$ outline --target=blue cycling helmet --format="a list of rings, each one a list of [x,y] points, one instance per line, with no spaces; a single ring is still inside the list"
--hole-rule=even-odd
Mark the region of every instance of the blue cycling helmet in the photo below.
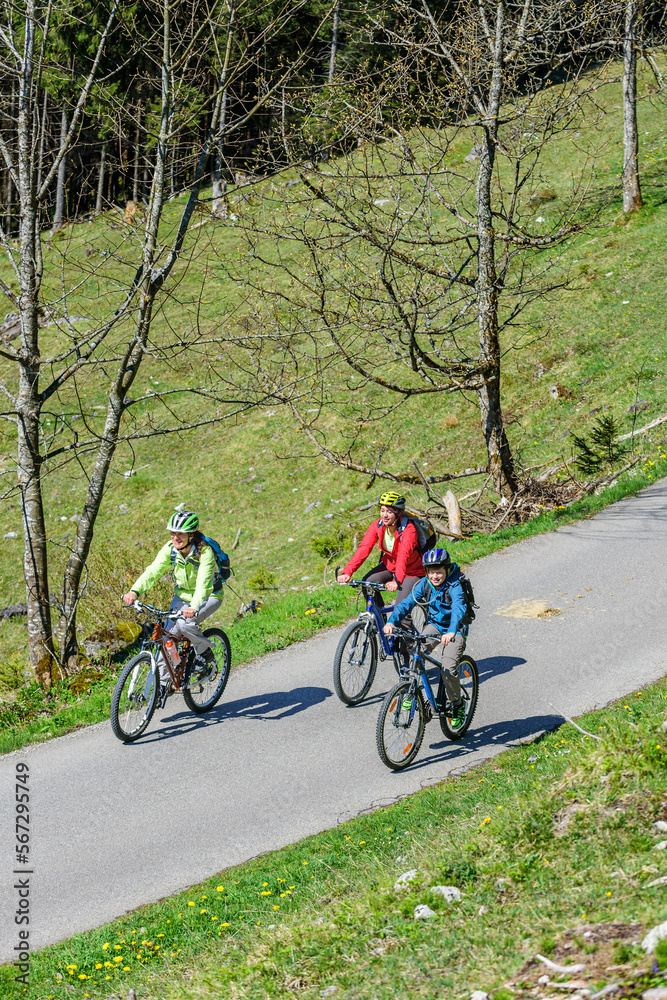
[[[449,553],[445,549],[437,548],[433,548],[424,553],[422,560],[423,565],[425,569],[440,567],[446,569],[450,566],[451,560]]]

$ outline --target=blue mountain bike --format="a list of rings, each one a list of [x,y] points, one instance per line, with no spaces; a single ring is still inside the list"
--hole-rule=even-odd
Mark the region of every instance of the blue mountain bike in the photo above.
[[[439,668],[440,662],[420,649],[424,643],[433,641],[433,636],[414,634],[396,628],[393,635],[400,631],[405,641],[410,641],[412,650],[409,664],[402,669],[399,682],[387,693],[380,709],[376,729],[376,743],[380,757],[384,764],[393,770],[401,770],[412,763],[420,749],[426,724],[436,715],[439,719],[443,734],[450,740],[459,740],[465,735],[472,721],[477,705],[479,682],[477,666],[471,656],[463,655],[457,665],[462,693],[465,700],[465,714],[462,724],[457,725],[453,717],[453,706],[447,701],[441,677],[436,696],[428,679],[425,660]]]
[[[407,647],[402,639],[386,636],[382,630],[388,616],[394,609],[394,604],[379,608],[374,600],[374,592],[387,590],[384,585],[358,580],[351,580],[343,586],[360,587],[366,601],[366,609],[359,614],[358,619],[347,627],[342,636],[334,655],[333,681],[336,694],[343,703],[352,706],[362,702],[371,688],[376,672],[378,659],[392,658],[396,671],[400,672],[402,665],[408,662]]]

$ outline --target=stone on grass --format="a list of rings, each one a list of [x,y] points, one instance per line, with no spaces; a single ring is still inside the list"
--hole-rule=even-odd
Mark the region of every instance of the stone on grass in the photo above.
[[[18,538],[18,533],[16,532],[10,531],[3,536],[3,540],[9,540],[13,539]]]
[[[658,987],[656,988],[651,988],[643,992],[642,996],[642,1000],[667,1000],[667,987]]]
[[[423,920],[424,919],[429,919],[436,916],[436,913],[426,904],[420,904],[415,907],[414,912],[414,918]]]
[[[663,850],[667,849],[667,840],[663,840],[654,845],[653,849],[658,850]]]
[[[660,940],[667,938],[667,921],[653,927],[644,938],[641,943],[641,947],[648,953],[652,953]]]
[[[402,891],[408,889],[410,889],[415,882],[421,881],[422,874],[417,868],[404,873],[398,878],[394,884],[394,891]]]
[[[430,887],[432,892],[445,898],[448,903],[459,902],[462,898],[462,893],[457,887],[451,886],[438,885]]]
[[[484,905],[481,905],[478,911],[478,916],[482,916],[488,913],[488,906]]]
[[[539,985],[545,985],[549,984],[550,980],[549,976],[547,975],[541,975],[543,976],[539,977],[537,981]]]
[[[667,832],[667,822],[662,820],[658,820],[652,824],[652,828],[658,832]]]
[[[483,991],[477,990],[473,991],[470,997],[470,1000],[489,1000],[489,994]]]

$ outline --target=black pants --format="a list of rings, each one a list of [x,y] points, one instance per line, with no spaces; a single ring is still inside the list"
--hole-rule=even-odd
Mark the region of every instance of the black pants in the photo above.
[[[393,579],[392,573],[385,567],[384,563],[381,562],[364,576],[364,581],[386,584]],[[395,600],[397,604],[407,597],[416,583],[423,578],[419,577],[405,577],[395,594]],[[374,591],[374,598],[376,605],[381,608],[384,606],[384,602],[381,591]]]

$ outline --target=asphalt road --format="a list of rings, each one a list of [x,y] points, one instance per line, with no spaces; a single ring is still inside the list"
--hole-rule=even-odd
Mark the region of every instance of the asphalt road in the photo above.
[[[445,741],[436,722],[429,724],[417,762],[404,773],[392,773],[381,764],[375,746],[375,721],[383,692],[395,682],[392,665],[381,662],[369,700],[357,708],[345,708],[332,692],[331,665],[341,629],[335,629],[233,672],[221,704],[203,718],[192,715],[177,695],[154,718],[145,736],[133,745],[121,745],[106,723],[0,758],[0,961],[10,960],[16,942],[13,834],[14,773],[19,759],[30,765],[32,825],[31,946],[38,949],[192,884],[223,869],[326,828],[481,761],[516,742],[553,727],[560,721],[549,702],[570,716],[595,708],[662,676],[667,661],[667,479],[619,503],[589,521],[525,541],[473,564],[471,575],[480,607],[468,648],[478,663],[482,681],[474,726],[461,745]],[[518,600],[541,600],[563,612],[543,619],[512,618],[495,613]]]

